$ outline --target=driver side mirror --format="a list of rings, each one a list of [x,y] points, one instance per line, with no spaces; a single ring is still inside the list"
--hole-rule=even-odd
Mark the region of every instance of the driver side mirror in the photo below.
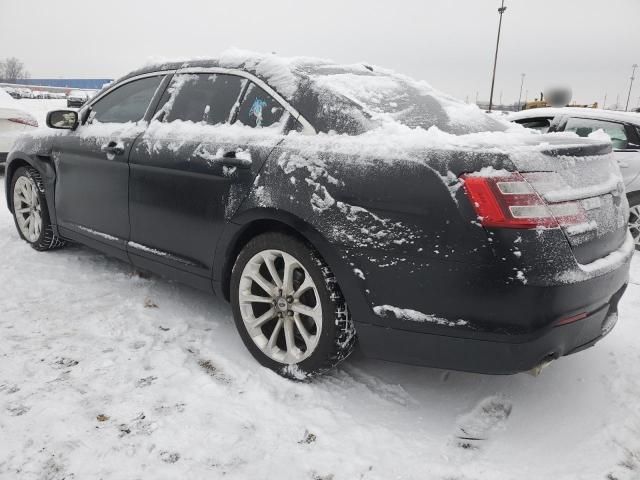
[[[74,130],[78,125],[78,112],[71,110],[57,110],[48,112],[46,119],[46,123],[49,128],[57,129],[61,129]]]

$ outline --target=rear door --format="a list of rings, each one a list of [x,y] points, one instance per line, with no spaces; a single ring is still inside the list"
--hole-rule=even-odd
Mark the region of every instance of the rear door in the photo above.
[[[125,83],[106,94],[92,104],[87,120],[74,131],[57,139],[52,153],[57,169],[55,200],[57,217],[62,233],[72,238],[80,235],[110,246],[121,248],[122,257],[126,259],[125,244],[129,237],[128,192],[129,171],[128,158],[134,140],[143,132],[146,125],[144,118],[152,99],[164,77],[158,75],[133,80]]]
[[[130,159],[131,172],[130,187],[131,240],[128,249],[131,260],[142,267],[152,269],[155,262],[210,279],[215,249],[226,219],[230,218],[248,193],[255,178],[269,153],[282,138],[287,115],[282,106],[249,80],[241,76],[218,72],[179,73],[175,75],[148,130],[135,143]]]

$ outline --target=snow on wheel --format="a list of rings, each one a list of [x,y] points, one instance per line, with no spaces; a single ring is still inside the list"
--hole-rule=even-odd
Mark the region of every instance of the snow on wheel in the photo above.
[[[349,355],[355,342],[354,328],[343,297],[329,269],[313,249],[295,238],[278,233],[269,233],[257,237],[248,243],[239,255],[233,270],[231,282],[232,307],[237,328],[246,346],[259,362],[284,376],[299,379],[323,372],[333,367]]]
[[[64,243],[54,234],[50,220],[42,181],[40,175],[35,169],[28,167],[20,167],[13,176],[11,186],[11,197],[14,220],[18,231],[22,239],[29,243],[35,249],[41,251],[62,247]]]

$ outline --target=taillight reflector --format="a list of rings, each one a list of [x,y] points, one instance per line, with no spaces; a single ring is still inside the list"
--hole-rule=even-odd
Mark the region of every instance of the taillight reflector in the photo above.
[[[582,313],[561,319],[553,323],[554,326],[560,326],[565,325],[579,321],[586,318],[589,315],[585,312]]]

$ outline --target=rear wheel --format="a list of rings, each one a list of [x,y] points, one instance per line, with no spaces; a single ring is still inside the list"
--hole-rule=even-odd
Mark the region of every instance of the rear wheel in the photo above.
[[[278,233],[267,233],[254,238],[243,249],[237,259],[233,269],[231,281],[231,299],[235,322],[244,343],[255,358],[263,365],[288,378],[301,379],[324,372],[334,367],[350,354],[355,342],[354,327],[344,299],[328,266],[310,246],[293,237]]]
[[[49,215],[45,196],[43,183],[39,174],[36,170],[30,167],[20,167],[13,176],[11,186],[11,197],[15,224],[22,239],[31,245],[36,250],[43,251],[61,247],[65,244],[54,234]]]
[[[640,193],[635,193],[629,197],[630,211],[629,228],[635,242],[636,250],[640,250]]]

